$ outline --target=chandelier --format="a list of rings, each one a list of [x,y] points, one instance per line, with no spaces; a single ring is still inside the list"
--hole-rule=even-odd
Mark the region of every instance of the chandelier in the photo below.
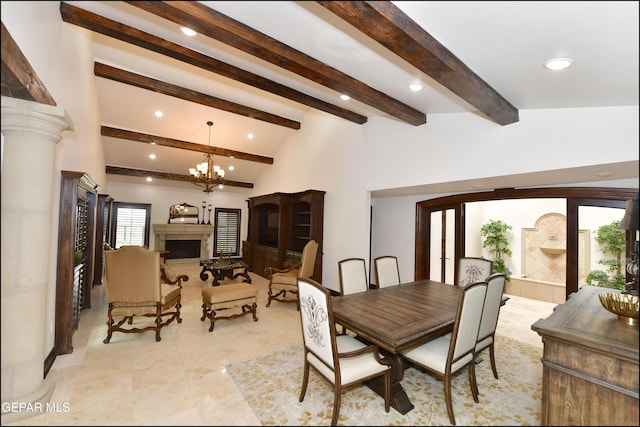
[[[223,188],[225,171],[219,166],[214,164],[212,156],[210,152],[205,153],[205,160],[201,163],[197,164],[195,168],[189,168],[191,182],[196,185],[202,188],[204,193],[209,193],[213,191],[215,187]],[[212,120],[206,123],[209,127],[209,148],[210,146]]]

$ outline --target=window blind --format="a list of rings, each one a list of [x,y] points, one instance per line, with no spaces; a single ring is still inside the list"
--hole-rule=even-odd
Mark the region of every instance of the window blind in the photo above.
[[[147,212],[146,209],[142,208],[118,207],[116,213],[116,239],[115,243],[117,248],[127,245],[132,245],[145,246],[145,236]]]
[[[215,229],[214,256],[220,256],[225,255],[236,256],[240,255],[239,241],[240,237],[240,209],[215,208]]]

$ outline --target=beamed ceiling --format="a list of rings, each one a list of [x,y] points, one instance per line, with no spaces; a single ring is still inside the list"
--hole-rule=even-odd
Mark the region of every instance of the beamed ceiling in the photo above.
[[[184,187],[188,181],[188,168],[202,160],[202,153],[210,152],[222,167],[236,166],[226,177],[227,187],[250,188],[263,171],[277,161],[276,154],[283,141],[302,128],[304,116],[311,108],[363,126],[370,117],[383,116],[410,126],[429,126],[429,114],[471,112],[501,127],[519,122],[519,109],[566,108],[638,104],[638,7],[624,2],[390,2],[384,1],[250,2],[146,1],[112,2],[74,1],[59,3],[62,22],[91,31],[94,36],[94,66],[103,125],[102,130],[108,174],[134,182],[149,176]],[[26,99],[43,94],[29,94],[23,83],[29,78],[22,63],[8,60],[3,26],[2,94]],[[577,56],[575,68],[554,76],[540,65],[545,59],[563,54]],[[615,78],[604,77],[612,70],[602,64],[611,56],[623,61]],[[186,37],[177,28],[184,25],[198,32],[194,38]],[[419,81],[425,88],[419,93],[410,92],[407,85]],[[210,147],[206,121],[214,121]],[[161,120],[152,115],[158,109],[165,113]],[[147,157],[151,149],[158,158],[152,162]],[[340,100],[341,93],[350,96],[350,101]]]

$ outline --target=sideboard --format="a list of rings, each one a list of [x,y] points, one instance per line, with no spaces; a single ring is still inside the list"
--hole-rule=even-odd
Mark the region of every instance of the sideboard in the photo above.
[[[530,327],[542,337],[544,347],[542,361],[543,367],[541,425],[639,425],[639,334],[638,325],[629,325],[619,321],[616,316],[603,308],[597,293],[621,291],[591,286],[584,286],[563,304],[559,305],[549,317],[537,321]]]

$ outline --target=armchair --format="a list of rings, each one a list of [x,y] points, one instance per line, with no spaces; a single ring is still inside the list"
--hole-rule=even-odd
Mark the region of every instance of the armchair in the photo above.
[[[181,306],[181,282],[189,278],[184,275],[176,275],[165,264],[161,269],[159,252],[149,250],[139,246],[124,246],[116,250],[105,251],[105,273],[106,295],[108,306],[107,337],[102,341],[106,344],[110,342],[113,332],[134,333],[141,333],[147,331],[155,331],[156,341],[161,341],[160,329],[175,320],[181,324],[180,310]],[[133,325],[135,316],[149,317],[154,318],[153,323],[142,321],[139,325],[126,327],[123,324]]]
[[[296,303],[299,311],[298,290],[298,278],[309,278],[313,275],[318,244],[315,240],[311,240],[304,246],[300,263],[293,265],[289,265],[288,268],[280,269],[273,267],[267,267],[265,270],[269,278],[268,297],[268,301],[266,307],[270,306],[272,300],[287,303]],[[291,297],[287,297],[287,293],[293,294]]]

